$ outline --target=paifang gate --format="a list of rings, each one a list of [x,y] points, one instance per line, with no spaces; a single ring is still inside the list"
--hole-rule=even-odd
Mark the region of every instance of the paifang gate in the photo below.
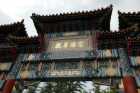
[[[110,32],[110,21],[112,10],[112,6],[109,7],[96,10],[97,11],[78,12],[76,13],[56,15],[42,16],[33,13],[31,17],[37,30],[38,36],[34,37],[28,37],[24,27],[23,22],[24,21],[4,26],[0,26],[1,36],[5,37],[4,39],[1,37],[1,60],[4,62],[0,62],[0,68],[1,82],[0,86],[3,93],[9,93],[13,86],[15,81],[22,80],[36,80],[49,81],[58,79],[69,80],[94,80],[98,79],[100,81],[108,79],[115,81],[123,79],[124,88],[126,93],[137,93],[137,89],[140,85],[139,72],[139,43],[139,20],[137,23],[137,19],[132,21],[132,16],[137,16],[137,14],[131,14],[119,13],[120,30],[117,32]],[[4,58],[4,54],[9,56],[5,57]],[[9,84],[12,82],[12,85]]]

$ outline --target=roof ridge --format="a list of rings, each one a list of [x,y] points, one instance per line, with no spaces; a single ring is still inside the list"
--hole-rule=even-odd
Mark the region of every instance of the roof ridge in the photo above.
[[[9,35],[10,38],[17,40],[23,40],[27,39],[25,40],[33,39],[37,39],[39,37],[37,36],[30,36],[32,37],[22,36],[23,37],[19,36]]]
[[[103,8],[104,7],[92,10],[85,10],[73,12],[66,12],[53,14],[39,15],[41,14],[32,13],[32,14],[31,18],[35,16],[41,17],[39,16],[44,17],[50,17],[61,16],[65,16],[65,15],[69,16],[67,15],[71,16],[77,14],[82,14],[80,15],[90,13],[95,13],[99,11],[108,10],[112,9],[113,5],[110,5],[110,6]]]
[[[119,16],[120,15],[133,16],[140,15],[140,11],[128,12],[124,12],[118,11]]]
[[[3,27],[7,26],[11,26],[19,24],[23,24],[24,20],[23,18],[21,21],[14,22],[7,24],[2,24],[1,23],[0,28]]]
[[[22,21],[18,21],[13,23],[0,25],[0,33],[1,31],[0,35],[1,33],[8,34],[6,33],[11,34],[17,34],[18,33],[19,35],[20,31],[23,35],[28,36],[24,23],[24,19],[20,20]]]

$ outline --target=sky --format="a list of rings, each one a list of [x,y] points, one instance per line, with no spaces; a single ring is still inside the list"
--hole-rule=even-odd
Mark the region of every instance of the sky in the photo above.
[[[140,0],[0,0],[0,24],[7,24],[15,22],[20,21],[23,19],[24,19],[24,23],[26,28],[26,30],[29,36],[32,36],[37,35],[36,30],[32,21],[30,17],[32,14],[33,13],[41,14],[42,15],[46,15],[59,13],[68,12],[73,12],[87,10],[94,10],[102,7],[106,7],[110,5],[111,3],[113,6],[113,12],[111,20],[111,31],[118,30],[118,13],[117,15],[118,10],[122,11],[123,12],[128,12],[139,11],[140,9]]]

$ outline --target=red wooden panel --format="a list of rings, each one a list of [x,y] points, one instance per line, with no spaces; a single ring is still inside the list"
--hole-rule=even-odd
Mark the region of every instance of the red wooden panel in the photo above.
[[[17,55],[17,49],[14,47],[10,49],[13,59],[14,61],[16,59]]]
[[[12,90],[15,83],[15,80],[7,80],[5,85],[3,89],[3,92],[1,93],[12,93]]]
[[[135,80],[134,77],[130,76],[125,76],[123,79],[124,89],[125,93],[138,93]]]

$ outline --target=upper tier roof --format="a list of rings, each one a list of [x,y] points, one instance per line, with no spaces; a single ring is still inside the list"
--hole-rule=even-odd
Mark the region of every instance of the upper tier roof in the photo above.
[[[18,50],[19,52],[24,50],[31,49],[29,50],[33,49],[33,51],[37,51],[34,49],[38,48],[40,42],[39,41],[38,37],[28,37],[28,36],[25,30],[24,23],[23,25],[24,20],[20,21],[22,22],[18,22],[11,24],[1,25],[0,28],[0,49],[9,47],[10,45],[11,47],[15,46],[20,50]],[[22,46],[22,50],[21,48]]]
[[[126,13],[118,11],[120,12],[118,12],[119,14],[119,29],[125,29],[132,26],[132,25],[136,24],[140,24],[140,10],[139,12],[135,12],[129,13],[131,12]]]
[[[108,6],[110,7],[104,8],[103,8],[91,11],[78,12],[70,13],[63,13],[52,15],[40,15],[33,13],[31,17],[33,21],[38,33],[42,33],[46,32],[44,33],[54,32],[65,32],[65,26],[67,30],[66,29],[67,33],[69,31],[71,32],[72,31],[72,27],[66,26],[69,25],[74,26],[78,24],[82,24],[82,23],[86,25],[86,24],[90,26],[91,27],[88,27],[84,30],[89,29],[87,30],[92,29],[97,29],[106,31],[108,30],[109,32],[110,28],[110,22],[112,10],[112,5]],[[59,31],[58,30],[58,29],[52,31],[48,30],[48,28],[52,29],[56,27],[53,26],[56,26],[62,29]],[[77,23],[74,22],[79,21],[79,23]],[[77,27],[76,30],[79,30]],[[80,25],[80,27],[82,26],[84,25]],[[61,24],[61,28],[60,26]],[[75,30],[74,28],[73,30]],[[75,25],[72,25],[73,24]]]
[[[27,34],[25,30],[24,23],[23,25],[24,20],[20,21],[22,22],[18,22],[10,24],[0,25],[0,35],[6,35],[11,34],[17,36],[27,36]]]
[[[38,52],[38,50],[40,47],[40,41],[38,40],[40,40],[39,36],[32,37],[28,37],[24,36],[23,37],[19,36],[9,35],[8,38],[11,43],[15,45],[16,45],[17,48],[19,53],[28,52]]]
[[[22,22],[17,22],[10,24],[0,25],[0,45],[1,47],[0,48],[6,48],[10,46],[16,46],[12,44],[10,39],[8,38],[10,34],[11,35],[20,37],[24,37],[22,36],[27,37],[28,36],[25,30],[24,23],[23,25],[24,20],[20,21]]]
[[[39,40],[37,36],[33,37],[23,37],[19,36],[19,37],[11,35],[10,34],[8,38],[11,39],[9,40],[18,45],[35,45],[39,43]]]

